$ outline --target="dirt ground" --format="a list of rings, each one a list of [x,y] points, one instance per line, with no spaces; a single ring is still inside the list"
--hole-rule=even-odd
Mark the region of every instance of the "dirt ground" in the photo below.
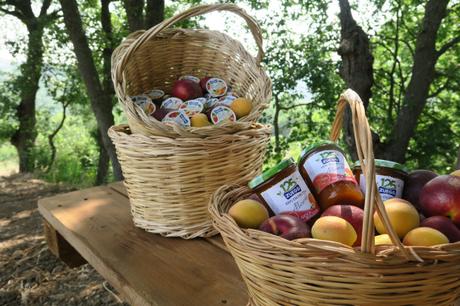
[[[37,210],[37,199],[72,190],[64,185],[54,185],[35,179],[29,175],[15,175],[5,177],[0,177],[0,305],[124,305],[109,290],[114,291],[94,269],[87,264],[77,268],[69,268],[52,254],[48,249],[44,238],[41,218]]]

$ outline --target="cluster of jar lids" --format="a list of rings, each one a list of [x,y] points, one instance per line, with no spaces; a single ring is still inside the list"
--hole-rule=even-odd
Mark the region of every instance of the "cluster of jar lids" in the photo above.
[[[249,114],[252,109],[252,102],[245,98],[239,97],[223,79],[215,77],[205,77],[201,79],[191,75],[187,75],[179,78],[173,85],[170,96],[166,94],[162,89],[153,89],[143,94],[130,97],[133,103],[141,108],[145,114],[154,118],[166,124],[171,125],[177,124],[184,127],[201,127],[228,121],[233,122]]]

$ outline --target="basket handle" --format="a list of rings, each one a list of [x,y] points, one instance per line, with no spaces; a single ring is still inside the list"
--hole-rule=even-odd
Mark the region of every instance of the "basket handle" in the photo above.
[[[202,5],[193,7],[174,16],[166,20],[147,30],[132,43],[118,62],[116,69],[117,76],[120,81],[123,72],[123,68],[130,57],[142,44],[165,29],[180,21],[193,17],[206,14],[215,11],[228,11],[240,16],[245,20],[254,38],[258,48],[256,59],[257,64],[259,65],[264,55],[262,33],[261,29],[255,19],[248,15],[244,10],[233,4],[213,4],[211,5]]]
[[[361,166],[366,182],[366,192],[361,247],[361,251],[367,253],[375,254],[374,237],[374,225],[373,218],[375,207],[393,243],[407,258],[410,258],[409,252],[405,249],[391,225],[390,221],[386,212],[380,195],[378,191],[375,179],[375,167],[372,138],[370,129],[363,104],[361,99],[357,93],[350,89],[342,93],[337,104],[337,111],[330,135],[330,139],[335,142],[338,138],[343,124],[343,119],[347,104],[351,110],[354,135],[356,143],[357,152]]]

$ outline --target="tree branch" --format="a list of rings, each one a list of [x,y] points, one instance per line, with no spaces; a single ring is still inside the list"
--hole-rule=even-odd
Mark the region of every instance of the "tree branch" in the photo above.
[[[460,42],[460,35],[452,39],[442,46],[437,52],[437,56],[438,58],[446,52],[451,48]]]
[[[71,100],[66,101],[68,102],[62,102],[63,109],[62,110],[62,116],[61,120],[58,125],[52,133],[48,135],[48,142],[50,146],[51,150],[50,162],[49,163],[45,171],[48,172],[50,171],[56,157],[56,147],[54,143],[54,139],[55,137],[62,128],[66,119],[66,111],[71,102]],[[63,97],[67,97],[67,87],[64,91],[64,93]]]
[[[437,90],[432,93],[428,95],[428,98],[432,98],[437,96],[449,86],[450,82],[451,79],[447,78],[443,85],[439,87],[438,88]]]
[[[22,22],[24,18],[25,20],[25,17],[18,11],[17,10],[11,11],[0,7],[0,12],[2,12],[9,15],[13,16],[21,20]]]
[[[42,6],[40,10],[39,17],[42,17],[46,15],[47,11],[50,6],[51,2],[51,0],[44,0]]]

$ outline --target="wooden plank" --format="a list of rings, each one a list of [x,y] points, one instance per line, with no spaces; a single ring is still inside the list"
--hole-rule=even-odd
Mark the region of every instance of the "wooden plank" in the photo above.
[[[188,305],[245,305],[248,299],[246,288],[231,256],[222,250],[203,239],[188,240],[166,238],[146,232],[133,226],[127,197],[109,187],[97,187],[39,200],[39,211],[54,228],[104,277],[117,289],[125,300],[133,305]]]
[[[117,181],[119,182],[115,182],[108,185],[108,187],[121,194],[125,196],[126,197],[128,197],[127,191],[124,185],[123,181]]]
[[[86,261],[57,231],[43,218],[43,226],[44,230],[45,238],[47,242],[49,250],[57,257],[61,259],[65,264],[72,268],[77,267],[81,265],[86,263]]]

